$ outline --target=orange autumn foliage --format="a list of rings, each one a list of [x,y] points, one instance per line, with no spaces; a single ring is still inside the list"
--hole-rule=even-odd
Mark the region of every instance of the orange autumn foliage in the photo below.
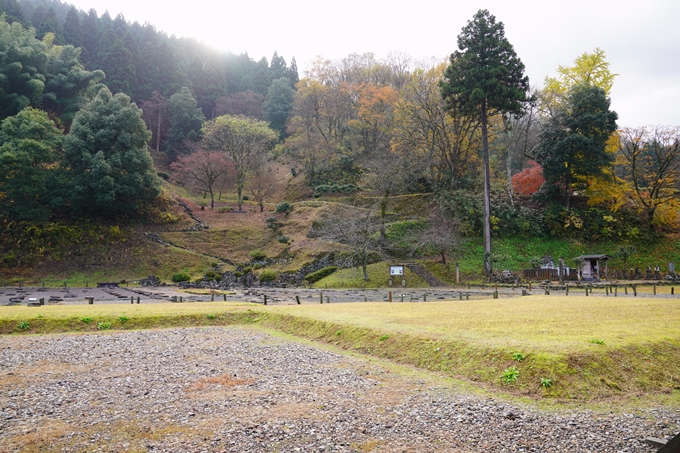
[[[530,166],[522,171],[512,176],[512,183],[514,192],[521,195],[531,195],[538,191],[541,186],[545,182],[540,165],[534,161],[530,161]]]

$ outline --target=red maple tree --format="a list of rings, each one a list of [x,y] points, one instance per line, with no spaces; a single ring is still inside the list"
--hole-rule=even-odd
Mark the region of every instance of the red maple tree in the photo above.
[[[521,195],[531,195],[538,191],[541,186],[545,182],[540,165],[534,161],[530,161],[530,166],[526,168],[522,171],[512,176],[512,183],[514,192]]]

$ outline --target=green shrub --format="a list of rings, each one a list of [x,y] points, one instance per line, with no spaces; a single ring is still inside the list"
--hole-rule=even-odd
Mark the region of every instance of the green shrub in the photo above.
[[[101,321],[103,322],[98,322],[97,326],[98,330],[109,330],[111,329],[111,325],[109,322],[105,322]]]
[[[552,387],[553,384],[551,379],[547,378],[540,378],[540,383],[541,387],[547,388]]]
[[[217,271],[211,270],[210,270],[205,273],[205,278],[209,281],[213,281],[211,280],[217,281],[221,281],[222,277],[221,273]]]
[[[253,272],[253,268],[249,266],[242,269],[242,274],[245,275]]]
[[[286,214],[286,215],[292,211],[292,207],[290,203],[286,201],[283,202],[276,205],[276,212],[278,213],[282,213]]]
[[[216,210],[220,213],[231,212],[233,211],[233,208],[231,207],[220,207]]]
[[[262,260],[266,258],[266,253],[260,250],[254,250],[250,252],[249,255],[253,260]]]
[[[93,319],[90,317],[85,317],[81,319],[81,322],[88,324],[92,323]]]
[[[171,280],[176,283],[187,281],[191,281],[191,275],[187,272],[180,272],[172,275]]]
[[[170,179],[170,175],[164,172],[157,172],[157,176],[158,176],[163,179],[167,181]]]
[[[289,239],[288,236],[284,235],[281,236],[277,238],[278,242],[283,244],[287,244],[289,243]]]
[[[20,321],[18,324],[19,329],[26,330],[30,328],[30,324],[26,321]]]
[[[525,355],[523,353],[519,352],[516,352],[512,354],[513,361],[514,360],[519,362],[525,359]]]
[[[505,383],[513,383],[517,381],[519,377],[520,373],[516,366],[512,366],[512,367],[505,369],[502,376],[502,381]]]
[[[315,272],[308,274],[304,277],[304,280],[310,283],[314,283],[331,274],[339,269],[335,266],[330,266],[321,269]]]
[[[119,322],[122,322],[120,323],[125,324],[129,319],[128,317],[124,316],[119,316],[118,318]]]
[[[253,267],[253,269],[258,270],[262,268],[262,265],[258,263],[256,263]]]
[[[208,314],[207,317],[208,319],[212,320],[216,318],[217,317],[213,314]]]
[[[260,273],[259,278],[260,282],[271,282],[276,280],[279,274],[275,271],[270,269],[265,269]]]
[[[266,223],[275,224],[278,220],[278,218],[276,217],[270,217],[266,219],[265,220]]]

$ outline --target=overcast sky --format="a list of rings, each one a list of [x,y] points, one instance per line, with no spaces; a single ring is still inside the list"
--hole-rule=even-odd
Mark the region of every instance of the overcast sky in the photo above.
[[[612,108],[619,113],[619,126],[664,125],[680,125],[680,0],[576,0],[556,2],[529,0],[490,0],[486,2],[426,0],[395,2],[368,0],[254,0],[228,1],[204,0],[155,2],[140,0],[64,0],[84,10],[95,8],[100,15],[107,9],[113,18],[121,12],[128,21],[148,22],[167,34],[194,38],[218,48],[238,53],[246,52],[257,61],[264,55],[269,61],[275,50],[288,61],[295,55],[301,77],[308,63],[317,56],[333,60],[340,59],[352,53],[372,52],[381,59],[391,52],[405,53],[418,60],[445,59],[456,47],[456,37],[478,9],[485,8],[505,24],[506,36],[523,62],[532,85],[541,85],[546,75],[554,75],[558,65],[569,65],[579,55],[599,47],[605,51],[612,71],[618,74],[612,92]]]

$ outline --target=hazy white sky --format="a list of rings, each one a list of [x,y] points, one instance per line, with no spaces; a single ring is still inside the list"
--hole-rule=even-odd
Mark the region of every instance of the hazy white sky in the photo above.
[[[478,9],[486,8],[505,24],[506,35],[524,64],[532,85],[541,85],[546,75],[554,75],[558,65],[570,65],[578,55],[598,47],[606,51],[611,71],[618,74],[612,92],[612,106],[619,114],[619,126],[664,125],[680,125],[680,0],[595,0],[547,1],[525,0],[452,1],[422,0],[403,2],[367,0],[256,0],[226,1],[204,0],[159,2],[146,0],[64,0],[84,10],[95,8],[100,15],[107,9],[113,18],[121,12],[128,21],[148,22],[170,35],[192,37],[218,48],[238,53],[246,52],[257,61],[264,55],[269,61],[275,50],[288,61],[295,55],[302,77],[305,66],[318,55],[335,61],[353,53],[372,52],[381,59],[391,52],[405,53],[416,59],[444,59],[456,49],[456,37]]]

